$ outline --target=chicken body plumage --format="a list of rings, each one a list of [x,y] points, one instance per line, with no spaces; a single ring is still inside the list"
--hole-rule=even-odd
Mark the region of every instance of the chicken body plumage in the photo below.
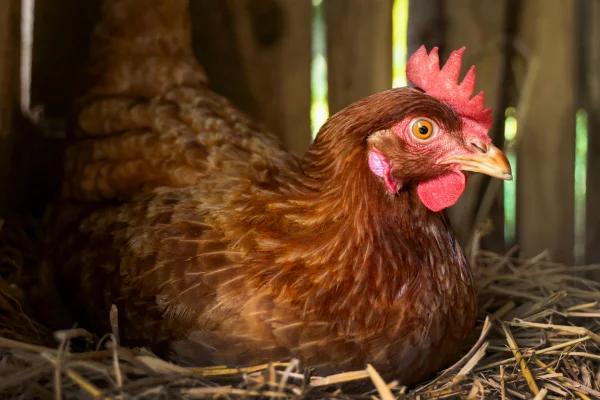
[[[204,116],[230,107],[226,101],[203,89],[186,88],[164,95],[171,107],[179,94],[178,110],[189,108],[202,118],[174,118],[179,121],[199,121],[185,127],[194,134],[179,157],[190,161],[190,183],[149,189],[122,204],[69,202],[56,204],[48,219],[50,244],[48,268],[53,271],[60,296],[75,320],[98,333],[111,332],[108,315],[112,303],[118,307],[120,336],[125,345],[145,345],[177,361],[203,365],[243,365],[298,357],[321,373],[362,368],[369,361],[385,375],[409,383],[431,374],[454,357],[473,323],[476,310],[471,273],[445,217],[420,205],[413,189],[393,197],[382,191],[358,159],[348,164],[355,173],[347,174],[349,187],[335,186],[346,193],[323,190],[328,184],[322,172],[312,178],[303,173],[296,159],[281,149],[277,141],[240,116],[209,122]],[[148,147],[127,144],[127,133],[115,145],[142,150]],[[322,158],[319,145],[310,152]],[[97,148],[95,140],[86,144]]]
[[[359,101],[329,119],[301,163],[281,146],[276,138],[208,88],[202,68],[194,62],[189,45],[185,1],[151,0],[152,6],[140,12],[134,6],[138,0],[107,0],[94,53],[94,83],[78,104],[77,123],[67,150],[63,196],[47,214],[47,253],[41,269],[46,284],[74,319],[99,334],[111,331],[108,316],[111,305],[117,305],[120,337],[125,345],[145,345],[174,360],[197,365],[245,365],[295,357],[321,373],[363,368],[370,362],[385,376],[409,384],[431,375],[453,359],[473,325],[476,313],[472,275],[444,213],[431,211],[420,202],[416,182],[437,176],[439,165],[423,170],[420,159],[410,160],[409,145],[398,140],[391,127],[413,115],[425,115],[438,123],[458,143],[463,143],[461,117],[449,106],[413,88],[396,88]],[[369,163],[368,151],[385,148],[393,160],[408,160],[402,165],[391,165],[389,175],[401,182],[402,190],[390,195]]]

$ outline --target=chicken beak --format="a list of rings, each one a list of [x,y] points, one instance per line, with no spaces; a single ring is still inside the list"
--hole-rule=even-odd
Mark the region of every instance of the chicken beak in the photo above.
[[[441,161],[442,164],[458,164],[460,171],[467,171],[481,173],[504,180],[513,180],[511,166],[503,152],[493,145],[489,145],[488,150],[484,153],[465,154],[452,156]]]

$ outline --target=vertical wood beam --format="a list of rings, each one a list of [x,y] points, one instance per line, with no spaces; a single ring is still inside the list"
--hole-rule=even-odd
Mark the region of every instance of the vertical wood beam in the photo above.
[[[24,115],[19,115],[15,122],[18,126],[18,133],[14,139],[11,179],[14,196],[11,206],[14,211],[39,213],[43,212],[46,202],[54,197],[59,188],[62,165],[62,140],[56,140],[63,137],[67,119],[75,95],[81,86],[85,63],[87,59],[91,32],[100,14],[100,0],[35,0],[35,7],[31,75],[31,107],[38,111],[43,110],[43,117],[40,124],[35,124]]]
[[[575,14],[577,2],[558,0],[525,0],[523,4],[520,22],[520,39],[534,59],[528,68],[536,68],[531,78],[533,97],[530,102],[518,110],[520,142],[518,152],[518,236],[523,256],[530,257],[548,249],[553,260],[570,264],[573,260],[574,234],[574,176],[576,80]]]
[[[391,88],[392,82],[392,16],[393,0],[326,0],[325,4],[327,43],[328,73],[328,99],[330,113],[333,114],[350,104],[369,95]]]
[[[513,63],[517,55],[515,40],[518,26],[519,0],[503,0],[503,23],[501,35],[499,35],[499,48],[495,48],[500,58],[496,76],[497,79],[493,103],[493,109],[494,123],[490,131],[490,135],[495,145],[506,152],[505,129],[506,109],[511,106],[517,106],[518,100]],[[483,185],[480,197],[482,203],[474,222],[475,227],[481,223],[481,217],[489,215],[493,224],[494,228],[488,235],[483,238],[483,248],[503,254],[516,244],[517,237],[510,243],[505,242],[505,219],[504,182],[486,176],[487,183]],[[516,179],[517,171],[513,165],[513,179]],[[489,210],[485,209],[487,200],[491,201]],[[486,198],[489,194],[492,198]]]
[[[501,149],[503,145],[503,130],[506,87],[502,83],[503,68],[506,55],[503,43],[506,29],[505,18],[507,0],[443,0],[444,19],[443,24],[445,31],[443,47],[441,49],[443,63],[451,51],[466,46],[463,62],[461,79],[472,64],[477,66],[477,85],[474,93],[484,90],[486,107],[492,106],[494,114],[494,124],[489,133],[495,144]],[[448,213],[460,242],[465,246],[484,218],[491,217],[495,227],[487,239],[487,248],[500,252],[504,251],[503,228],[503,193],[502,182],[480,174],[473,174],[470,178],[467,188],[455,206],[449,209]],[[494,195],[482,203],[488,184]]]
[[[588,113],[588,151],[586,197],[586,234],[585,263],[600,263],[600,66],[600,2],[587,0],[587,15],[588,21],[586,34],[588,47],[581,50],[587,53],[587,62],[585,66],[587,78],[585,105]]]
[[[205,0],[201,1],[190,1],[191,27],[193,48],[196,56],[208,76],[210,88],[221,95],[225,97],[237,107],[255,118],[263,118],[260,105],[252,92],[249,81],[250,77],[246,76],[243,56],[237,36],[237,31],[233,24],[234,16],[229,4],[222,0]],[[242,3],[238,1],[238,8]]]
[[[34,37],[32,68],[32,106],[40,105],[44,107],[44,112],[47,117],[57,120],[63,119],[69,113],[71,105],[76,94],[79,90],[88,56],[92,30],[100,16],[100,6],[101,0],[36,0],[35,8]]]
[[[12,189],[10,179],[12,166],[11,161],[13,154],[14,138],[17,133],[14,127],[14,117],[19,109],[19,91],[20,43],[20,26],[21,4],[20,0],[5,0],[0,10],[0,141],[0,216],[7,213],[10,205],[9,198]]]
[[[307,150],[312,140],[310,118],[311,98],[310,83],[311,61],[311,28],[312,4],[310,0],[228,0],[227,4],[231,14],[243,70],[248,87],[259,113],[258,118],[280,137],[288,149],[300,156]]]
[[[407,53],[409,56],[416,51],[424,44],[428,50],[436,46],[441,49],[445,49],[446,37],[446,18],[445,14],[446,0],[409,0],[409,13],[408,24],[407,47]]]

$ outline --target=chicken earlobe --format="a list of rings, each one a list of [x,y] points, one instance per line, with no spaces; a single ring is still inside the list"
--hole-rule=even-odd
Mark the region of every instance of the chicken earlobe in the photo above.
[[[370,170],[376,175],[381,177],[384,179],[387,189],[390,194],[395,194],[402,188],[402,184],[395,179],[395,178],[391,176],[391,167],[388,160],[380,153],[372,149],[369,153],[368,162]]]

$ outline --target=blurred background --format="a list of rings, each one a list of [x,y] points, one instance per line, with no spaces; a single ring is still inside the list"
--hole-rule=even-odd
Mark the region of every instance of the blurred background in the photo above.
[[[600,60],[600,0],[190,0],[195,50],[215,90],[264,123],[282,138],[288,147],[301,157],[327,117],[358,99],[389,88],[407,85],[404,71],[407,57],[421,45],[439,46],[443,63],[450,51],[466,46],[463,74],[472,63],[477,66],[478,90],[485,90],[486,102],[494,111],[493,141],[508,154],[516,179],[509,183],[474,175],[459,203],[448,211],[462,243],[468,246],[483,232],[482,247],[496,252],[531,257],[542,253],[561,263],[600,263],[600,133]],[[100,0],[0,0],[0,194],[0,217],[16,212],[40,214],[47,199],[56,193],[63,133],[87,54],[91,30],[100,15]]]

